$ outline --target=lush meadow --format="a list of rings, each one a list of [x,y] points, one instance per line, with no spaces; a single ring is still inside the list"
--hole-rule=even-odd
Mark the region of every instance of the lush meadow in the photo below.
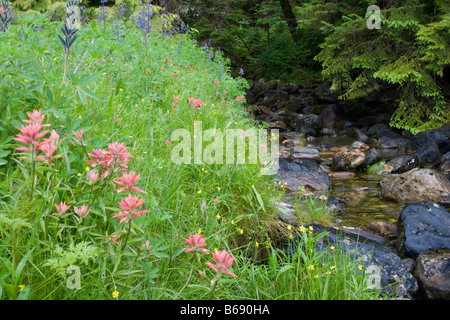
[[[379,299],[379,292],[367,289],[363,268],[359,263],[336,248],[328,251],[315,251],[315,243],[324,234],[315,234],[311,228],[280,222],[271,203],[280,199],[284,191],[270,176],[261,174],[262,164],[173,163],[171,155],[178,142],[172,140],[172,132],[178,129],[187,129],[195,142],[195,123],[201,123],[203,131],[210,129],[237,129],[243,132],[256,126],[245,110],[244,90],[248,85],[244,77],[232,78],[228,73],[228,59],[210,45],[198,46],[194,36],[186,27],[175,31],[169,19],[160,14],[157,7],[144,4],[135,10],[133,19],[117,10],[115,20],[112,13],[84,24],[50,20],[48,16],[35,13],[18,14],[0,37],[0,299],[293,299]],[[316,218],[312,211],[323,212],[320,201],[297,211],[305,225]],[[297,234],[302,238],[294,255],[288,255],[279,247]]]

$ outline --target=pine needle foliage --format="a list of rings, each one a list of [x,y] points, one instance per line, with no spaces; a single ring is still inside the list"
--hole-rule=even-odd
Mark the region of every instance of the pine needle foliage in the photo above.
[[[348,13],[335,23],[323,21],[322,30],[327,34],[319,54],[314,58],[322,64],[324,77],[332,82],[332,89],[342,90],[341,100],[349,100],[362,98],[386,85],[394,85],[398,90],[397,108],[392,116],[390,125],[408,130],[413,133],[438,127],[450,121],[449,94],[444,78],[445,69],[450,66],[450,1],[434,1],[433,3],[421,1],[394,1],[380,10],[380,29],[369,29],[366,24],[370,14],[353,13],[361,9],[362,5],[353,9],[349,6],[344,10]]]

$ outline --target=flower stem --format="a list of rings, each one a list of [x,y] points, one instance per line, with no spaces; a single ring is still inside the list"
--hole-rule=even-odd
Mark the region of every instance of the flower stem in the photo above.
[[[34,187],[35,181],[35,166],[34,151],[35,153],[34,145],[32,145],[32,151],[31,155],[32,159],[32,180],[30,196],[30,200],[34,199],[33,198]]]
[[[124,243],[122,247],[122,252],[123,252],[127,244],[129,237],[129,236],[131,229],[132,220],[130,217],[128,228],[127,235]]]
[[[183,287],[181,289],[175,297],[174,300],[178,299],[177,298],[185,288],[189,282],[192,275],[193,270],[194,266],[194,258],[192,262],[191,261],[192,266],[187,280]]]
[[[211,289],[210,293],[207,299],[208,299],[208,300],[212,298],[214,291],[219,280],[218,278],[214,283],[212,288]]]

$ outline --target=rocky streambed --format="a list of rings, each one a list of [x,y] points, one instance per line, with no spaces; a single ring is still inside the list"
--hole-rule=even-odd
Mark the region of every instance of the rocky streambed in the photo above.
[[[318,88],[301,88],[293,84],[285,84],[279,81],[265,82],[261,80],[251,87],[247,95],[249,106],[258,121],[269,123],[269,127],[280,130],[280,153],[278,174],[274,177],[275,181],[286,190],[283,202],[275,203],[281,220],[294,225],[300,213],[295,211],[293,204],[294,199],[306,200],[314,196],[326,201],[329,214],[337,218],[329,225],[314,224],[314,230],[329,232],[328,238],[318,250],[330,245],[340,246],[357,257],[363,257],[368,266],[373,265],[380,267],[382,289],[397,298],[430,299],[450,299],[450,185],[450,124],[438,129],[421,132],[415,135],[393,129],[388,124],[388,106],[396,96],[389,90],[373,95],[355,106],[340,102],[337,98],[338,94],[325,85]],[[375,112],[367,116],[360,109]],[[291,247],[297,239],[286,246]]]

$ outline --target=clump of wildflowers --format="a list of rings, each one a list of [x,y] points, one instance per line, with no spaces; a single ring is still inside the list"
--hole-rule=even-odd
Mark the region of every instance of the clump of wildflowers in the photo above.
[[[126,147],[123,143],[114,142],[108,145],[108,150],[98,149],[94,149],[93,153],[89,153],[88,155],[92,160],[86,160],[87,163],[93,167],[98,167],[102,173],[101,177],[104,178],[108,176],[113,173],[117,169],[123,171],[128,168],[127,164],[131,155],[128,151]]]
[[[10,4],[9,0],[1,0],[2,5],[0,8],[0,30],[5,33],[8,26],[11,22],[14,17],[14,14],[13,9],[10,5]]]

